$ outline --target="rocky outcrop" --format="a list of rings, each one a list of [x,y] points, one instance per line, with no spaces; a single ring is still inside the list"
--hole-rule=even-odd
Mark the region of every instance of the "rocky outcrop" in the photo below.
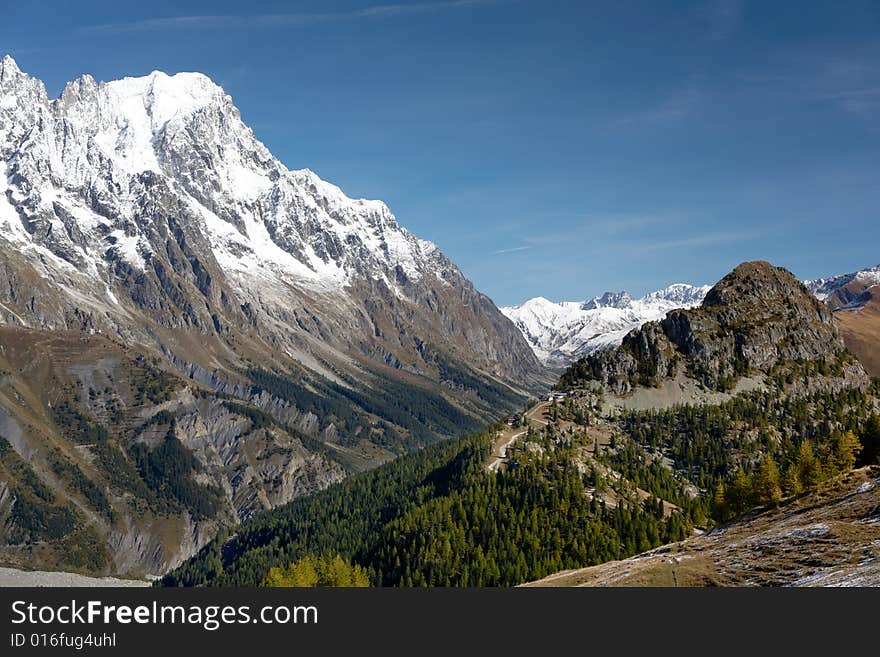
[[[747,374],[768,373],[775,364],[795,362],[820,362],[837,369],[837,374],[858,383],[867,381],[861,366],[847,358],[844,344],[830,310],[811,295],[803,284],[788,271],[765,262],[748,262],[739,266],[715,285],[698,308],[672,311],[662,321],[649,323],[627,335],[620,347],[586,357],[574,365],[563,377],[563,386],[581,380],[601,382],[616,394],[624,394],[639,385],[655,385],[682,372],[712,389],[723,390],[732,388],[738,378]]]

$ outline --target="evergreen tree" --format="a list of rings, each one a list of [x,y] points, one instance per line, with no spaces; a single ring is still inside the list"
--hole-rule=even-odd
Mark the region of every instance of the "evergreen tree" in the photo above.
[[[717,521],[724,522],[729,518],[729,510],[725,495],[725,488],[723,483],[719,481],[716,486],[713,494],[712,503],[712,515]]]
[[[803,441],[799,444],[796,460],[799,480],[805,488],[810,489],[816,487],[822,479],[821,465],[816,458],[811,444],[807,441]]]
[[[729,508],[733,515],[738,515],[751,508],[753,501],[753,489],[751,481],[745,471],[740,467],[736,471],[726,491],[726,499],[728,500]]]
[[[785,494],[789,496],[798,495],[804,490],[800,480],[798,472],[798,468],[795,463],[790,463],[786,468],[783,476],[782,487]]]
[[[780,485],[780,476],[778,468],[774,459],[770,456],[766,456],[763,460],[757,474],[755,490],[758,502],[765,505],[772,504],[778,504],[782,498],[782,491]]]
[[[857,461],[858,456],[863,449],[862,445],[858,437],[852,431],[848,431],[840,435],[835,436],[833,443],[833,459],[835,468],[839,472],[847,472],[852,469]]]

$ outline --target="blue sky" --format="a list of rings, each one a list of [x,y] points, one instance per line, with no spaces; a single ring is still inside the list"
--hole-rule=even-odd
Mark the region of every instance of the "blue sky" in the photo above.
[[[211,76],[228,91],[259,138],[290,168],[309,167],[353,196],[385,199],[405,227],[434,242],[495,302],[508,305],[539,294],[555,300],[586,298],[612,288],[639,294],[676,281],[712,283],[743,259],[768,259],[808,278],[880,263],[880,2],[656,1],[468,0],[277,2],[10,2],[0,0],[0,53],[12,53],[22,69],[45,81],[51,95],[84,72],[104,80],[150,72],[198,70]]]

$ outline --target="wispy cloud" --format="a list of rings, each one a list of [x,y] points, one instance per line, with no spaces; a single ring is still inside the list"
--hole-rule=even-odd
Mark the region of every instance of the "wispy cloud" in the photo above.
[[[880,55],[880,48],[851,46],[847,47],[806,49],[771,64],[770,70],[739,76],[746,82],[770,82],[764,88],[778,97],[790,102],[808,106],[817,102],[834,107],[873,129],[880,129],[880,66],[877,62]]]
[[[694,236],[680,239],[660,241],[652,241],[632,245],[632,250],[639,253],[643,253],[670,250],[676,250],[723,245],[752,240],[758,238],[759,234],[755,232],[720,232]]]
[[[523,242],[529,245],[538,247],[563,245],[575,241],[582,242],[612,239],[622,233],[631,233],[656,227],[676,225],[688,217],[684,212],[652,212],[650,213],[592,213],[560,215],[564,225],[559,227],[523,237]],[[542,216],[542,221],[548,217]]]
[[[524,245],[515,247],[500,249],[492,252],[491,255],[498,255],[507,254],[529,250],[535,247],[532,245]]]
[[[690,116],[695,112],[703,97],[702,92],[695,88],[690,87],[673,94],[664,99],[656,106],[626,114],[616,119],[615,123],[619,125],[655,125],[678,121]]]
[[[880,66],[876,62],[860,58],[837,58],[825,63],[818,72],[815,82],[815,96],[817,100],[832,103],[845,112],[876,127],[880,113]]]
[[[777,74],[771,73],[753,73],[747,72],[742,73],[737,76],[741,81],[751,84],[762,85],[768,85],[788,83],[792,82],[794,78],[790,75]]]
[[[588,214],[581,216],[580,228],[591,233],[597,233],[612,234],[643,229],[656,226],[675,224],[684,218],[681,212],[659,212],[637,213]]]
[[[344,12],[306,12],[242,15],[200,15],[154,18],[130,22],[101,24],[77,28],[79,33],[93,35],[115,35],[131,33],[165,31],[216,30],[249,30],[307,26],[325,23],[352,21],[363,19],[376,19],[439,12],[478,6],[505,3],[513,0],[441,0],[429,2],[376,5]]]

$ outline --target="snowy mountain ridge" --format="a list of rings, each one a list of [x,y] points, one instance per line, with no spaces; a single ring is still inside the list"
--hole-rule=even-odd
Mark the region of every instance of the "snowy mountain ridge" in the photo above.
[[[820,300],[825,301],[830,304],[833,308],[850,310],[862,307],[870,297],[862,293],[871,287],[880,285],[880,265],[845,274],[830,277],[804,281],[805,287]]]
[[[678,283],[635,299],[626,292],[607,292],[588,301],[567,301],[555,303],[540,296],[517,306],[502,307],[501,311],[512,320],[532,347],[539,360],[550,366],[560,366],[598,349],[618,344],[628,332],[646,322],[661,319],[671,310],[699,305],[711,286],[696,286]]]
[[[30,250],[50,249],[52,265],[86,267],[92,275],[102,279],[107,250],[142,271],[152,249],[146,227],[132,221],[144,186],[162,177],[200,220],[218,263],[234,278],[248,278],[258,267],[269,266],[276,275],[292,283],[322,290],[340,290],[366,269],[401,294],[400,273],[412,281],[438,273],[438,281],[451,266],[430,243],[421,241],[400,226],[382,201],[351,199],[307,169],[288,171],[241,121],[229,95],[199,72],[169,75],[156,71],[144,77],[98,83],[88,74],[67,85],[58,99],[48,100],[43,84],[21,72],[8,55],[0,64],[0,160],[6,173],[3,192],[11,193],[15,204],[30,208],[38,214],[60,205],[70,216],[70,223],[55,221],[45,226],[46,235],[25,229],[6,206],[0,212],[0,235]],[[92,199],[109,202],[109,207],[90,207]]]

